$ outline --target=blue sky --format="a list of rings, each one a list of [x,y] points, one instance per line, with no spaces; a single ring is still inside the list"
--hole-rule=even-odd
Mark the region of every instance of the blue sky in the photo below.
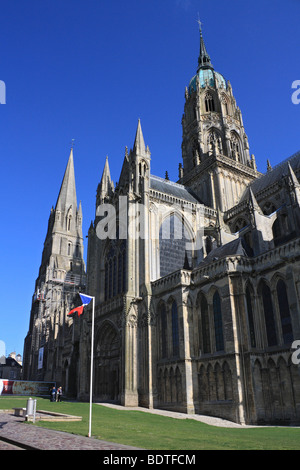
[[[14,350],[23,355],[23,342],[28,330],[32,295],[40,263],[50,210],[56,201],[69,154],[71,141],[75,139],[74,153],[77,196],[83,206],[83,232],[85,237],[95,212],[95,193],[108,154],[113,181],[117,181],[123,160],[125,146],[132,147],[138,121],[140,117],[145,140],[152,154],[151,173],[163,177],[167,169],[170,179],[176,181],[181,160],[181,120],[184,104],[184,90],[196,71],[199,52],[198,11],[203,23],[203,34],[214,68],[230,80],[237,103],[242,112],[251,152],[255,154],[259,171],[265,172],[267,158],[275,165],[300,149],[299,134],[300,105],[292,104],[292,81],[300,80],[299,59],[300,0],[253,0],[249,3],[238,0],[150,0],[2,0],[0,14],[0,79],[6,83],[6,105],[0,105],[1,205],[1,289],[0,340],[5,341],[7,354]]]

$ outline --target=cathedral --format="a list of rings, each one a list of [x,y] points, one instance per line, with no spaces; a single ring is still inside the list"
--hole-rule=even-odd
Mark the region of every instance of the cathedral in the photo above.
[[[55,207],[51,209],[39,273],[35,285],[28,332],[24,345],[24,379],[53,381],[62,386],[66,395],[81,400],[88,400],[90,382],[92,307],[85,307],[83,315],[67,316],[68,312],[79,304],[79,292],[95,297],[93,401],[111,401],[127,406],[137,406],[216,416],[243,424],[300,424],[300,369],[292,360],[292,343],[300,337],[300,151],[272,169],[269,163],[266,174],[258,173],[254,155],[250,153],[241,111],[236,102],[230,82],[214,69],[200,29],[200,51],[197,67],[185,90],[185,101],[182,119],[182,161],[179,165],[177,183],[151,174],[151,152],[145,141],[139,120],[132,149],[126,147],[118,183],[113,183],[107,158],[96,195],[96,215],[89,228],[86,265],[83,256],[82,207],[77,202],[72,148]]]

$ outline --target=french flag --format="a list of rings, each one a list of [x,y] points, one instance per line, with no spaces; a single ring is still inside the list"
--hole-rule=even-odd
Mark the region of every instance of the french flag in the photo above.
[[[71,310],[67,315],[69,316],[77,312],[78,316],[78,317],[83,314],[83,311],[84,307],[88,305],[92,299],[93,297],[88,296],[84,294],[81,294],[79,293],[82,303],[82,305]]]

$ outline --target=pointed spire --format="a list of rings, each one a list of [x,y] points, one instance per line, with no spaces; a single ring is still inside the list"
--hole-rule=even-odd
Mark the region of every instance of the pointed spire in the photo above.
[[[198,60],[198,68],[197,72],[202,68],[212,68],[213,70],[213,66],[210,60],[210,57],[206,49],[202,33],[202,29],[200,20],[197,22],[199,23],[200,39],[200,54]]]
[[[262,213],[260,207],[258,203],[251,187],[249,187],[249,194],[248,205],[250,212],[252,212],[256,211],[261,214]]]
[[[111,179],[110,169],[109,167],[108,156],[106,156],[106,160],[102,176],[101,181],[98,187],[98,194],[100,195],[100,199],[102,200],[107,196],[109,196],[114,189],[114,185]]]
[[[288,162],[288,176],[290,177],[293,184],[295,186],[299,187],[299,182],[290,164],[290,162]]]
[[[55,209],[59,209],[61,211],[68,210],[71,205],[76,212],[77,206],[76,188],[75,181],[74,165],[73,156],[73,148],[71,148],[70,155],[61,186]]]
[[[82,205],[81,201],[80,201],[77,213],[77,216],[82,218]]]
[[[144,154],[146,149],[145,148],[145,144],[143,135],[141,125],[140,119],[139,118],[135,139],[134,146],[133,150],[134,150],[136,154]]]

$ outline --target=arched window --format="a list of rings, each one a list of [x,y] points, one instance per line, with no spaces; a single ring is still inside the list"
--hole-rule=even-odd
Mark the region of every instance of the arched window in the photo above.
[[[224,349],[224,344],[223,329],[222,318],[221,301],[220,296],[218,292],[215,292],[213,299],[214,322],[215,326],[216,351],[223,351]]]
[[[270,289],[263,281],[261,288],[261,294],[264,313],[266,329],[268,346],[273,346],[277,344],[277,339],[275,321],[273,309],[272,298]]]
[[[212,237],[211,236],[207,236],[205,240],[205,246],[207,256],[211,251],[212,251],[213,247]]]
[[[272,214],[273,213],[276,211],[276,208],[274,204],[270,201],[269,201],[265,203],[263,209],[263,214],[268,215]]]
[[[221,100],[223,113],[226,117],[229,113],[229,107],[227,99],[225,95],[222,95]]]
[[[173,352],[173,356],[179,356],[179,337],[178,320],[178,316],[177,305],[175,301],[173,301],[171,310],[172,318],[172,340]]]
[[[166,308],[164,304],[162,304],[160,308],[161,331],[161,357],[166,359],[167,355],[167,321]]]
[[[189,266],[192,266],[192,251],[187,248],[187,244],[191,244],[192,240],[186,232],[187,232],[182,218],[176,215],[172,214],[164,220],[160,228],[159,235],[160,259],[160,277],[162,277],[180,269],[183,269],[187,257]]]
[[[211,352],[210,339],[209,317],[208,314],[208,306],[206,298],[202,296],[200,304],[201,315],[202,337],[202,342],[203,352],[204,354],[209,353]]]
[[[290,311],[287,294],[286,286],[283,280],[279,280],[276,287],[281,323],[282,333],[284,345],[285,344],[293,342],[293,335]]]
[[[274,241],[275,246],[277,246],[279,243],[281,235],[281,231],[279,218],[277,218],[274,222],[272,228],[273,235]]]
[[[230,146],[231,154],[231,158],[232,158],[237,161],[241,161],[241,155],[240,148],[239,139],[236,134],[232,133],[231,135]]]
[[[207,93],[205,96],[205,108],[206,112],[211,112],[215,111],[214,101],[213,98],[210,93]]]
[[[223,329],[222,321],[221,302],[220,297],[218,292],[215,292],[214,296],[213,297],[213,305],[214,321],[215,335],[216,351],[220,351],[224,350],[224,346]]]
[[[251,296],[251,292],[249,286],[247,286],[246,291],[246,301],[247,307],[248,321],[249,327],[250,341],[251,347],[256,347],[256,342],[255,333],[254,322],[252,305]]]
[[[67,253],[69,257],[71,254],[71,244],[69,241],[68,246],[68,250]]]
[[[109,249],[105,258],[104,284],[105,300],[107,300],[126,291],[126,245],[124,240],[121,244],[117,245],[112,245]]]

